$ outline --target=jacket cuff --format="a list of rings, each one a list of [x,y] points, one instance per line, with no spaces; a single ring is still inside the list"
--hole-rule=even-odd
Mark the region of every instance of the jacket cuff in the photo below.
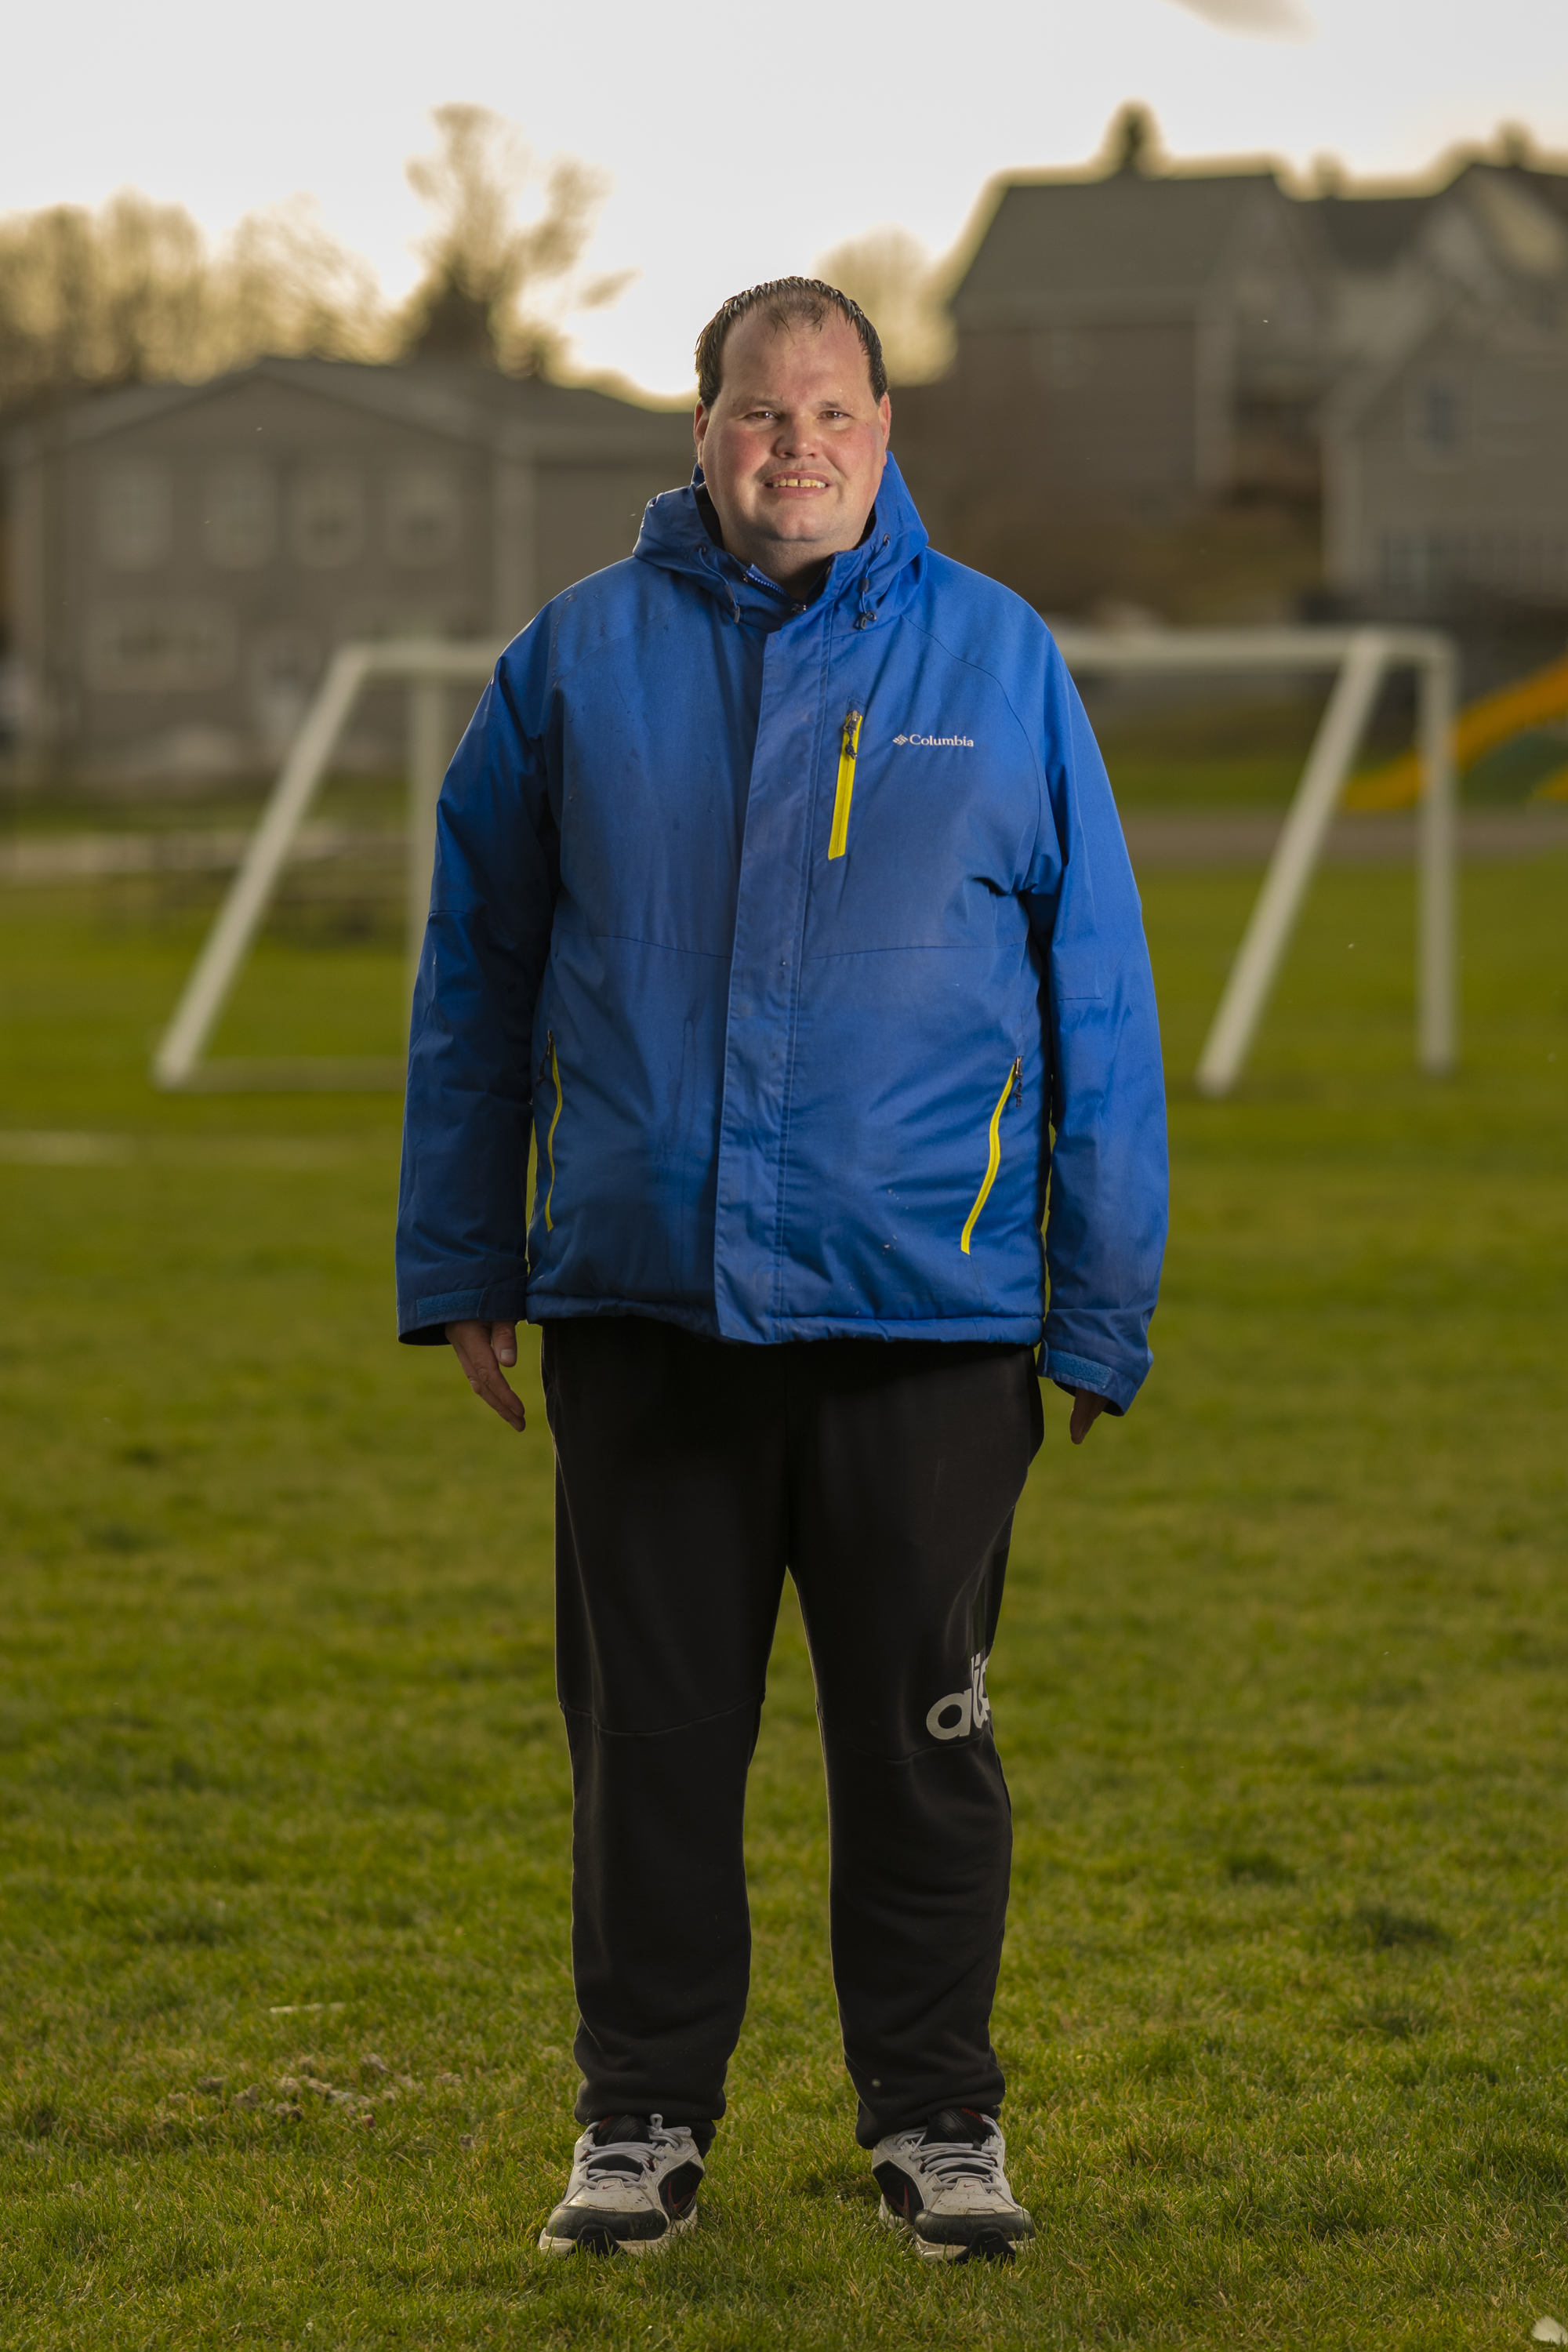
[[[1106,1365],[1041,1347],[1041,1373],[1069,1392],[1082,1388],[1105,1398],[1113,1415],[1121,1416],[1136,1397],[1139,1382]]]
[[[404,1344],[431,1346],[446,1344],[445,1325],[453,1320],[507,1321],[521,1325],[526,1318],[526,1286],[509,1285],[484,1289],[398,1301],[398,1338]]]

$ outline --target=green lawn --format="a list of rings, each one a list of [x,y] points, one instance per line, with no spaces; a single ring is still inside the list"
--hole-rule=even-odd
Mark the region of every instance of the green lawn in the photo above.
[[[992,1691],[1018,1822],[1015,1899],[998,2017],[1014,2182],[1039,2221],[1037,2247],[1014,2269],[926,2273],[879,2234],[840,2064],[825,1953],[826,1823],[808,1678],[793,1605],[781,1629],[751,1809],[755,1988],[696,2236],[658,2264],[551,2263],[532,2247],[574,2137],[567,1939],[568,1780],[550,1671],[550,1459],[529,1351],[530,1433],[514,1442],[472,1402],[447,1358],[393,1346],[389,1264],[396,1105],[391,1097],[157,1098],[141,1073],[199,934],[200,910],[133,889],[0,903],[0,1124],[125,1138],[103,1165],[0,1165],[5,1517],[0,1715],[0,2339],[8,2347],[490,2345],[644,2347],[1521,2346],[1538,2313],[1568,2317],[1568,2094],[1563,1332],[1568,1321],[1568,857],[1466,877],[1465,1068],[1441,1087],[1411,1071],[1409,877],[1379,869],[1324,874],[1242,1097],[1204,1105],[1184,1086],[1253,887],[1245,875],[1153,874],[1144,882],[1173,1080],[1174,1228],[1153,1378],[1133,1414],[1071,1451],[1060,1397],[1020,1517]],[[220,1051],[387,1051],[395,1044],[398,957],[384,949],[274,944],[249,977]]]

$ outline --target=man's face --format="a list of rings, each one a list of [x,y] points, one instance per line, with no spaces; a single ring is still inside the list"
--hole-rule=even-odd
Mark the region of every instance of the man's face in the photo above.
[[[820,330],[805,325],[782,331],[753,311],[732,328],[725,344],[721,387],[710,411],[697,406],[695,426],[699,459],[730,551],[785,585],[801,584],[835,553],[858,543],[883,473],[890,425],[890,401],[872,397],[867,356],[853,324],[833,312]]]

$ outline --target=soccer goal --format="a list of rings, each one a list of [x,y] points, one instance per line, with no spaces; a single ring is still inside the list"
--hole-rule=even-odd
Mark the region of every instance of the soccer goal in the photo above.
[[[280,879],[290,851],[363,689],[373,682],[403,681],[408,688],[407,935],[411,992],[426,920],[434,856],[437,804],[451,740],[448,688],[489,677],[502,646],[409,639],[346,645],[336,652],[296,736],[248,847],[153,1058],[154,1084],[167,1090],[402,1089],[404,1063],[390,1058],[305,1056],[274,1060],[207,1060],[206,1051]]]
[[[1457,1054],[1456,795],[1453,740],[1458,660],[1453,641],[1440,633],[1394,628],[1098,631],[1062,626],[1056,635],[1069,669],[1079,676],[1141,673],[1338,672],[1196,1067],[1196,1086],[1212,1097],[1227,1095],[1242,1073],[1385,675],[1400,667],[1415,670],[1418,684],[1417,751],[1422,777],[1415,850],[1417,883],[1416,1062],[1428,1074],[1452,1069]],[[408,687],[409,793],[407,911],[409,967],[416,967],[428,907],[437,801],[448,742],[448,687],[488,678],[502,648],[491,645],[415,641],[346,645],[334,657],[289,754],[259,824],[153,1060],[153,1082],[166,1089],[400,1088],[404,1066],[392,1060],[298,1057],[285,1061],[209,1061],[205,1055],[360,691],[371,681],[403,680]]]
[[[1393,628],[1097,631],[1063,627],[1056,632],[1063,656],[1074,676],[1144,673],[1338,672],[1199,1059],[1194,1078],[1200,1092],[1217,1098],[1231,1091],[1245,1066],[1384,678],[1393,669],[1414,669],[1418,687],[1417,749],[1421,775],[1415,851],[1418,892],[1415,1055],[1418,1066],[1431,1076],[1450,1072],[1457,1055],[1456,785],[1453,741],[1458,663],[1454,641],[1440,632]]]

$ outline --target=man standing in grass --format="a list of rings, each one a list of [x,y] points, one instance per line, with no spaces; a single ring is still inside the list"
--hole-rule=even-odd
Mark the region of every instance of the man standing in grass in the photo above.
[[[1073,1394],[1071,1438],[1131,1403],[1146,1372],[1167,1201],[1163,1092],[1152,982],[1136,895],[1106,775],[1076,693],[1042,622],[1010,592],[933,553],[888,448],[891,415],[878,335],[853,301],[816,281],[785,278],[731,299],[700,336],[694,481],[650,502],[634,555],[552,600],[503,656],[447,774],[412,1037],[398,1255],[401,1336],[454,1347],[473,1390],[520,1432],[524,1411],[506,1379],[521,1318],[543,1325],[542,1376],[557,1463],[557,1664],[574,1783],[573,1939],[583,2137],[543,2246],[644,2252],[689,2227],[746,2001],[751,1941],[742,1858],[743,1797],[784,1570],[795,1578],[816,1677],[830,1801],[832,1955],[847,2060],[887,2218],[931,2260],[1008,2256],[1033,2231],[1004,2173],[1003,2074],[988,2034],[1009,1888],[1010,1815],[985,1687],[1016,1504],[1044,1429],[1037,1369]],[[524,1204],[531,1129],[538,1148],[531,1221]]]

